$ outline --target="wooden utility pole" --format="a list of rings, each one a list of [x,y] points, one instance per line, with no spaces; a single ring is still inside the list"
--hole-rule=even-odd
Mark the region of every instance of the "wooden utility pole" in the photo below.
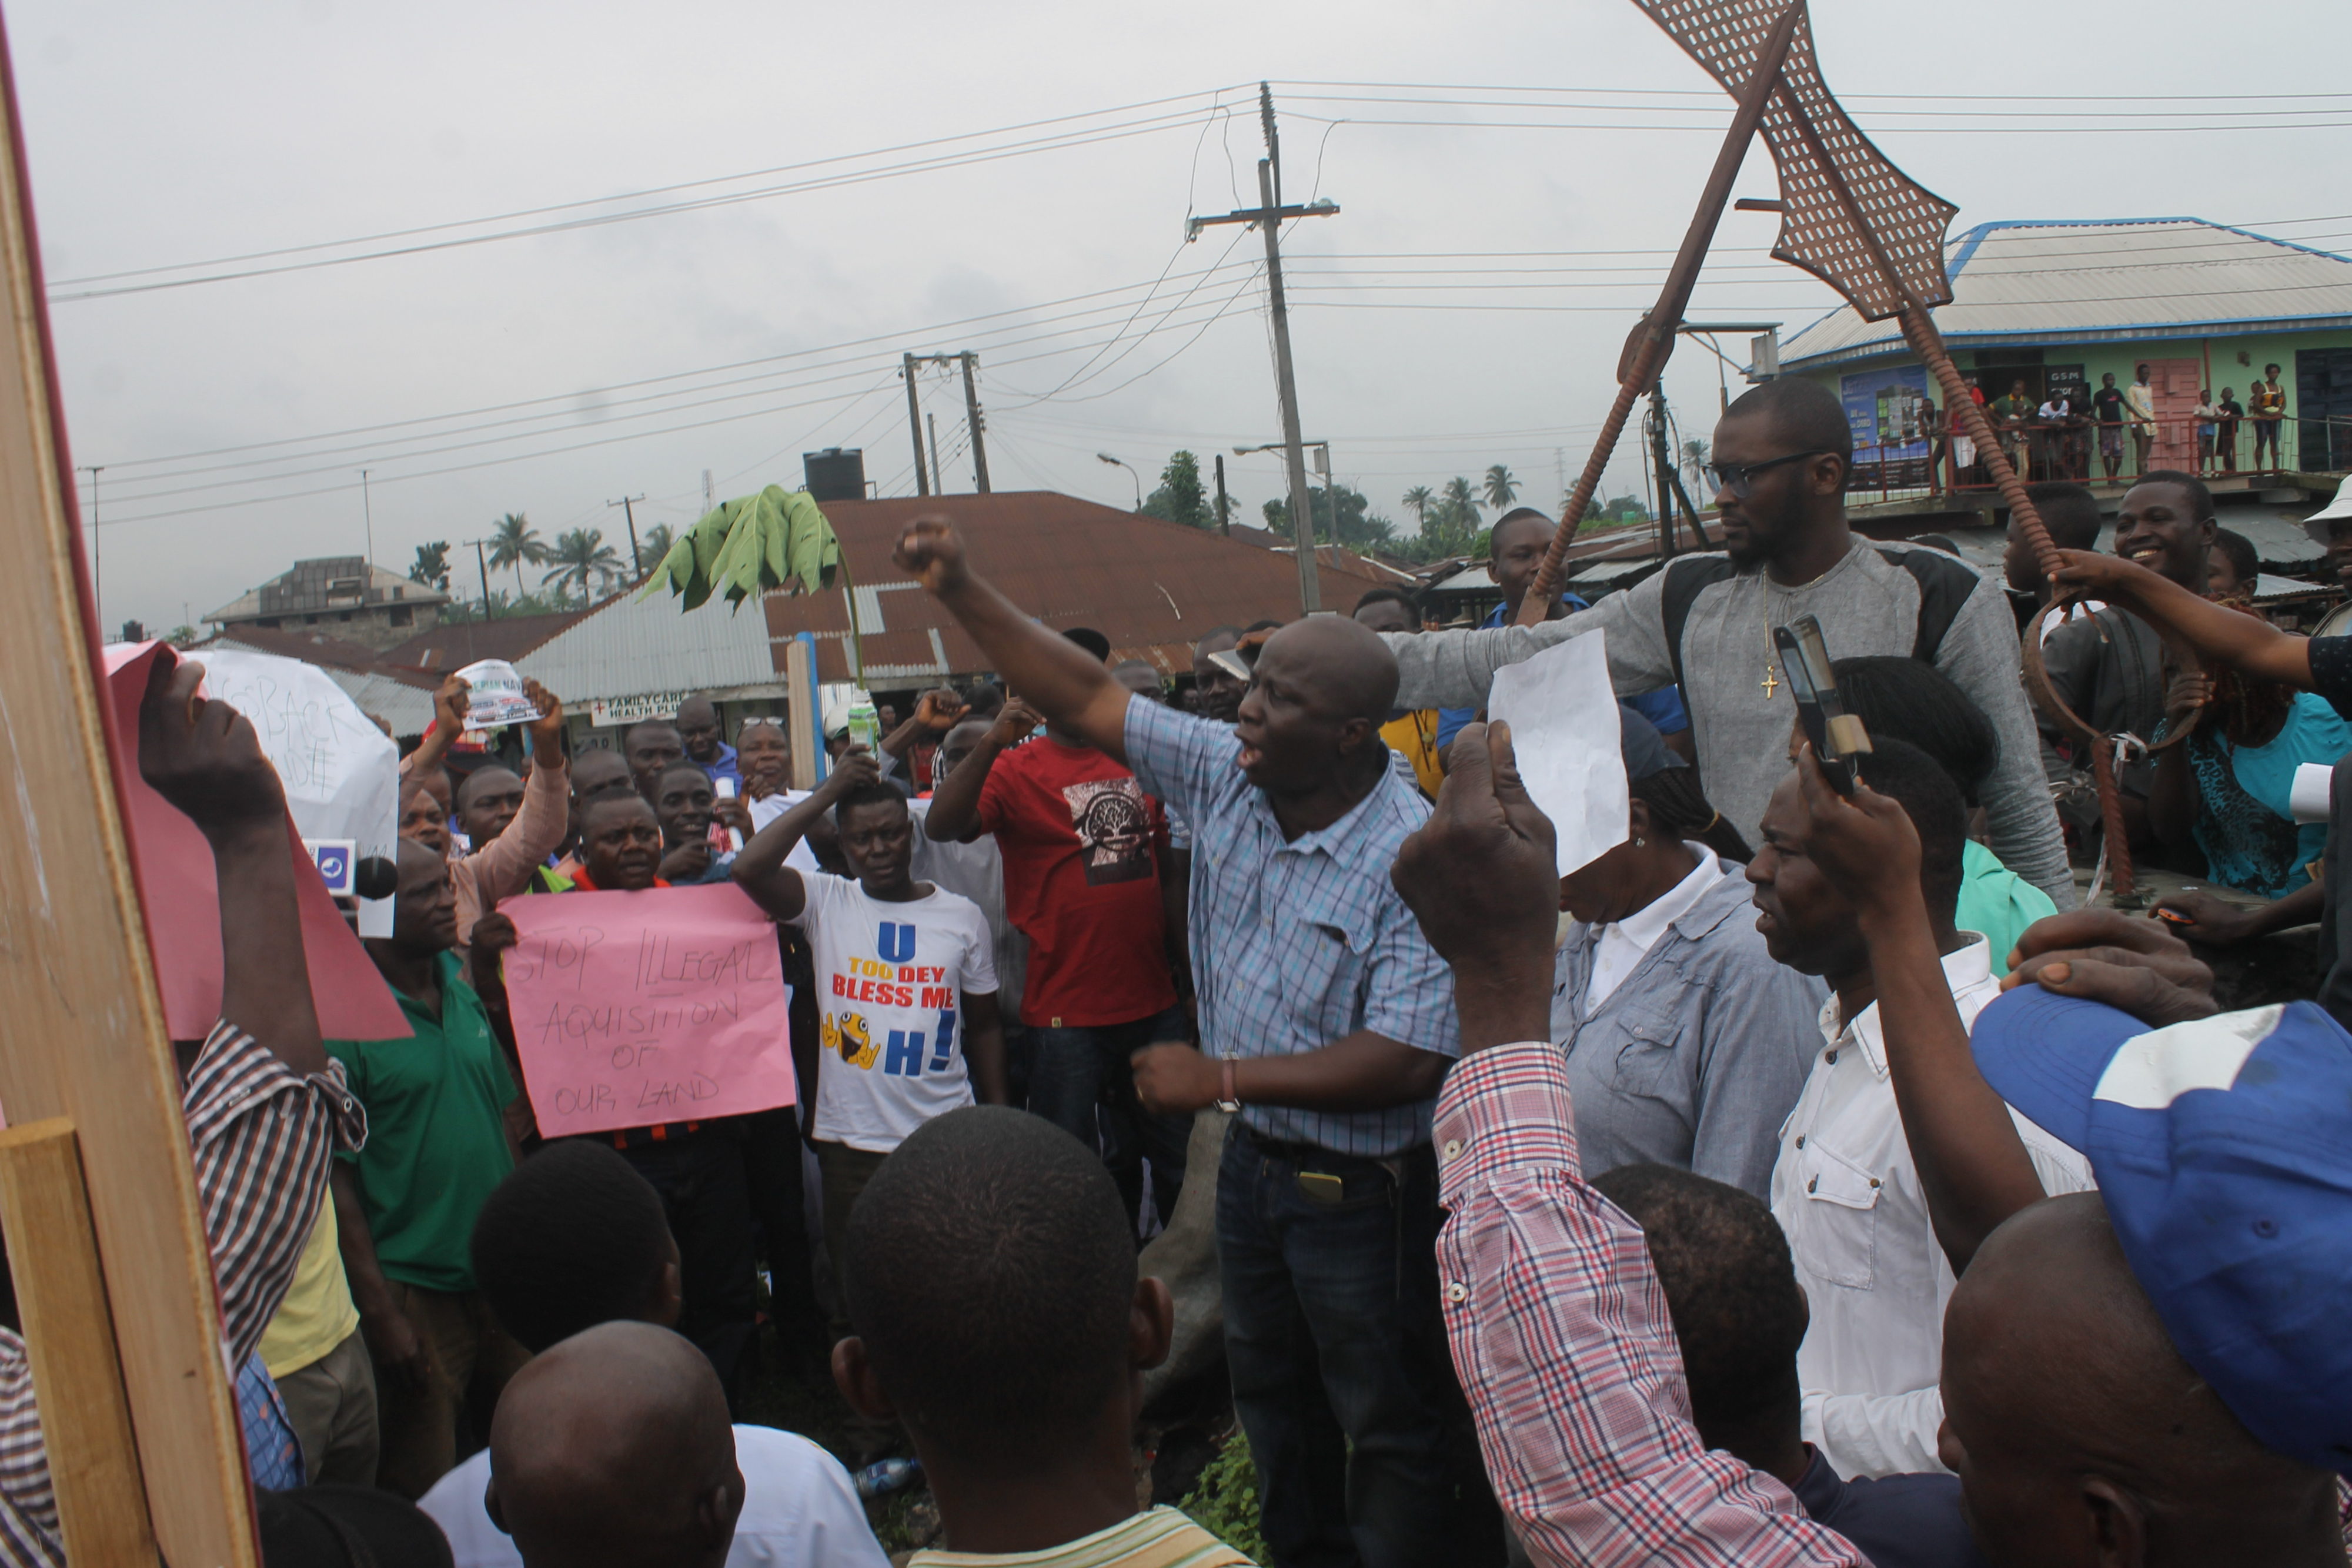
[[[916,370],[917,356],[907,352],[902,358],[902,373],[906,383],[910,434],[914,450],[915,475],[919,496],[927,497],[932,493],[926,468],[923,436],[923,421],[919,408]]]
[[[608,508],[616,505],[624,507],[631,546],[631,558],[633,569],[638,577],[642,577],[646,570],[644,566],[635,531],[634,527],[633,504],[635,500],[646,498],[641,494],[635,497],[625,497],[607,503]],[[583,592],[586,586],[583,580]]]
[[[1279,202],[1278,144],[1269,86],[1261,83],[1261,118],[1268,155],[1258,162],[1260,206],[1216,216],[1188,219],[1188,242],[1207,226],[1237,222],[1259,225],[1264,235],[1268,281],[1268,293],[1293,536],[1298,565],[1302,610],[1312,614],[1321,610],[1310,495],[1307,486],[1288,326],[1287,306],[1279,250],[1280,222],[1295,217],[1335,215],[1340,208],[1326,199],[1297,206],[1284,206]]]
[[[976,353],[967,350],[959,355],[961,364],[967,413],[968,430],[974,464],[976,487],[980,494],[991,493],[991,486],[984,445],[984,421],[976,394]]]
[[[1223,454],[1215,454],[1213,461],[1216,490],[1216,505],[1215,517],[1219,531],[1230,537],[1230,524]]]
[[[941,493],[944,493],[944,469],[940,462],[937,439],[935,414],[927,413],[925,417],[928,427],[932,467],[940,481]]]

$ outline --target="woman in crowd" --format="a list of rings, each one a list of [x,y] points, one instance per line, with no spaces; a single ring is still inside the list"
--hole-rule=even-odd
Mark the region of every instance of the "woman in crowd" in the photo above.
[[[1957,927],[1986,935],[1996,970],[2006,971],[2008,956],[2027,925],[2057,911],[2050,896],[2009,870],[1980,840],[1984,815],[1979,793],[1994,768],[1999,750],[1997,732],[1977,705],[1947,676],[1923,661],[1892,655],[1834,660],[1832,669],[1842,701],[1873,736],[1906,741],[1927,752],[1955,780],[1970,812],[1971,836],[1964,847],[1964,877],[1955,919]],[[1802,735],[1792,732],[1791,754]]]
[[[2304,763],[2333,764],[2352,749],[2352,728],[2324,698],[2224,667],[2214,674],[2182,674],[2173,681],[2158,737],[2173,734],[2201,710],[2201,717],[2186,742],[2157,752],[2155,782],[2149,800],[2149,821],[2168,848],[2201,850],[2212,882],[2274,901],[2305,886],[2326,842],[2325,824],[2296,825],[2288,800],[2296,768]],[[2252,617],[2252,609],[2232,603],[2228,608]]]
[[[2242,535],[2229,529],[2218,529],[2209,551],[2208,597],[2221,601],[2235,600],[2250,601],[2259,570],[2259,558],[2251,541]]]
[[[1695,771],[1668,750],[1649,721],[1620,706],[1631,801],[1629,839],[1560,881],[1560,907],[1573,916],[1556,961],[1553,1036],[1566,1052],[1585,1170],[1592,1175],[1624,1165],[1654,1162],[1696,1172],[1761,1196],[1768,1194],[1778,1131],[1801,1088],[1811,1054],[1820,1049],[1821,982],[1775,963],[1758,931],[1743,868],[1749,848],[1700,794]]]

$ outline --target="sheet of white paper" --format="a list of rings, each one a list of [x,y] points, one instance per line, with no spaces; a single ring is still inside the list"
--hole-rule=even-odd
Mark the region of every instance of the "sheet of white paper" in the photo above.
[[[2291,785],[2290,808],[2294,821],[2300,824],[2324,823],[2329,820],[2332,800],[2333,766],[2328,764],[2306,763],[2298,766]]]
[[[1488,695],[1488,717],[1509,724],[1517,763],[1531,796],[1554,823],[1559,874],[1568,875],[1629,837],[1629,792],[1622,758],[1621,724],[1607,666],[1603,631],[1596,629],[1496,672]]]

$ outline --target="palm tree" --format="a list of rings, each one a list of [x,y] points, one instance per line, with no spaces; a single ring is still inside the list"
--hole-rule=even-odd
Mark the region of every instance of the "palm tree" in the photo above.
[[[516,570],[519,596],[523,591],[521,567],[526,564],[541,565],[551,559],[549,549],[523,513],[510,513],[503,516],[495,526],[489,539],[488,566],[498,569],[511,567]]]
[[[1468,531],[1475,530],[1479,523],[1481,502],[1470,481],[1465,476],[1457,476],[1446,483],[1442,491],[1442,502],[1446,514],[1445,521],[1451,526]]]
[[[1428,486],[1415,486],[1402,497],[1402,504],[1414,515],[1418,529],[1426,532],[1430,517],[1430,511],[1436,499],[1435,495]]]
[[[446,558],[450,547],[448,541],[436,541],[415,546],[415,558],[408,574],[411,580],[430,588],[446,591],[450,575]]]
[[[1692,438],[1683,442],[1682,466],[1691,484],[1695,495],[1702,486],[1702,475],[1710,459],[1709,444],[1705,439]]]
[[[608,587],[623,572],[623,564],[614,548],[604,541],[601,528],[575,528],[561,535],[554,549],[544,555],[543,559],[553,563],[556,569],[544,574],[541,583],[567,598],[571,585],[576,582],[583,598],[590,597],[592,577],[599,588]]]
[[[648,570],[658,566],[667,557],[675,544],[675,533],[671,525],[664,523],[654,525],[645,533],[641,548],[642,568]]]
[[[1497,463],[1490,466],[1484,476],[1483,488],[1486,500],[1498,514],[1509,508],[1517,498],[1519,486],[1505,464]]]

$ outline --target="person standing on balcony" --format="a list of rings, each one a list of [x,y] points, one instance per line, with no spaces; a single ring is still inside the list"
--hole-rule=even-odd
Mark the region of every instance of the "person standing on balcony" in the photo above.
[[[2254,423],[2252,467],[2258,471],[2263,469],[2263,453],[2266,443],[2271,455],[2270,468],[2281,467],[2279,441],[2286,403],[2285,393],[2279,382],[2281,367],[2275,364],[2266,364],[2263,380],[2255,383],[2251,392],[2250,412]]]
[[[2236,401],[2233,388],[2224,387],[2217,409],[2219,417],[2216,439],[2216,454],[2224,473],[2236,473],[2238,432],[2246,410]]]
[[[2101,387],[2091,397],[2092,413],[2098,428],[2099,453],[2107,483],[2115,483],[2118,477],[2123,455],[2123,427],[2126,401],[2125,395],[2116,386],[2114,372],[2103,374]]]
[[[2135,474],[2145,475],[2148,470],[2149,451],[2156,434],[2156,423],[2149,366],[2143,363],[2137,366],[2135,382],[2126,393],[2126,402],[2130,417],[2135,452]]]

